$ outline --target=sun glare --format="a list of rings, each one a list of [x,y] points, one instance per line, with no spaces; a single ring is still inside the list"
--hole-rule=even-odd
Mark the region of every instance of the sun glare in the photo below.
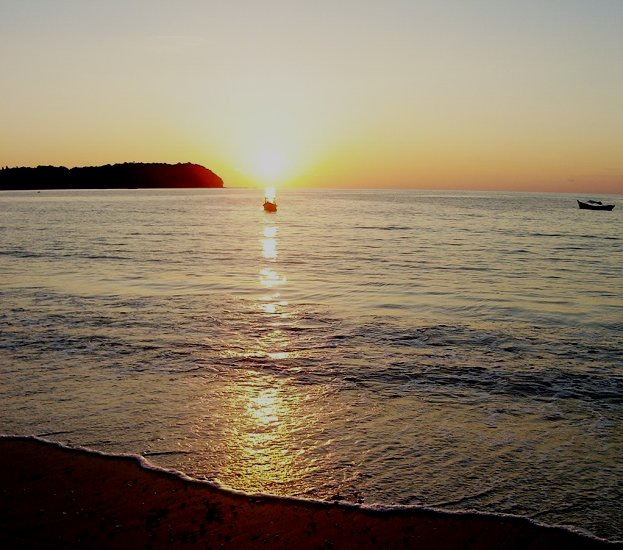
[[[268,201],[273,202],[275,201],[276,191],[274,186],[267,186],[265,190],[265,197]]]
[[[285,165],[283,157],[274,151],[264,151],[257,155],[254,164],[253,171],[262,182],[266,184],[273,184],[284,176]]]

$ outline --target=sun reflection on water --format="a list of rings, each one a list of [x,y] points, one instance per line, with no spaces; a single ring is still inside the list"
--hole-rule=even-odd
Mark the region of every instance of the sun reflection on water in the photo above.
[[[324,434],[327,415],[341,414],[342,408],[333,399],[327,407],[325,384],[300,384],[316,352],[312,336],[305,330],[310,324],[302,308],[289,304],[285,298],[288,282],[279,252],[278,239],[283,230],[282,221],[264,218],[256,233],[258,239],[256,292],[250,302],[244,301],[244,311],[239,313],[237,329],[221,353],[225,360],[220,367],[227,370],[227,376],[217,376],[209,381],[209,389],[204,392],[204,404],[198,408],[197,434],[213,446],[208,450],[206,446],[205,470],[210,472],[210,477],[234,489],[255,493],[286,494],[315,494],[316,486],[307,481],[318,468],[319,456],[325,456],[333,440]],[[218,434],[216,446],[213,434]]]
[[[287,280],[285,276],[280,276],[278,272],[271,268],[265,267],[260,269],[260,284],[266,288],[271,289],[277,286],[285,284]]]
[[[275,238],[277,234],[277,227],[273,226],[267,226],[269,227],[265,227],[263,231],[263,235],[267,238]]]
[[[263,254],[264,259],[273,260],[277,259],[277,246],[276,239],[272,238],[267,238],[262,240]]]
[[[292,451],[296,446],[293,438],[294,426],[299,420],[296,413],[298,405],[298,394],[289,387],[276,380],[273,376],[250,372],[248,380],[239,386],[232,407],[236,414],[230,420],[237,436],[232,442],[225,474],[235,475],[236,485],[244,490],[278,492],[276,486],[289,483],[301,477],[302,473],[296,462],[303,451]]]
[[[295,467],[297,453],[292,451],[292,424],[297,422],[296,392],[290,391],[283,382],[279,382],[271,375],[252,370],[246,383],[239,386],[236,396],[237,403],[234,408],[241,413],[231,420],[238,436],[231,461],[241,486],[250,490],[269,490],[277,484],[287,483],[300,474]],[[287,330],[282,329],[291,315],[285,310],[289,303],[283,299],[278,289],[282,289],[287,282],[287,277],[279,272],[278,229],[274,222],[265,222],[260,235],[261,252],[258,277],[259,287],[263,292],[258,295],[259,311],[269,316],[258,318],[257,337],[247,349],[247,357],[262,357],[278,363],[289,359],[291,343]],[[267,198],[274,199],[274,191],[267,190]]]
[[[259,296],[259,307],[262,312],[273,315],[279,313],[283,313],[284,307],[288,305],[287,301],[282,300],[280,292],[276,292],[276,288],[285,285],[287,281],[286,277],[278,272],[276,267],[278,258],[278,244],[277,240],[278,228],[274,225],[265,225],[262,229],[262,238],[259,240],[262,246],[261,253],[261,259],[264,261],[260,264],[259,275],[259,281],[261,288],[271,292]]]
[[[224,407],[230,411],[229,428],[232,435],[222,476],[236,479],[236,487],[251,491],[281,492],[277,487],[293,483],[299,483],[305,472],[300,463],[303,452],[297,444],[295,434],[300,432],[302,419],[299,405],[300,391],[273,374],[281,368],[289,368],[286,362],[296,358],[296,353],[292,353],[292,331],[288,330],[296,319],[288,309],[288,302],[283,299],[282,293],[288,279],[280,270],[278,243],[278,228],[274,221],[266,220],[260,229],[259,240],[258,294],[256,302],[260,315],[250,317],[252,337],[241,341],[235,356],[246,366],[244,377],[230,392]]]
[[[266,425],[271,424],[276,424],[279,422],[279,418],[277,414],[279,406],[279,402],[276,394],[276,390],[271,388],[262,390],[256,395],[249,397],[247,404],[247,411],[253,420],[260,424]]]

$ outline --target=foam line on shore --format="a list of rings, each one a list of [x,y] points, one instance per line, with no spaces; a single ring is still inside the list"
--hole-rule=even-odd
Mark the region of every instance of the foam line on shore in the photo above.
[[[84,460],[76,460],[83,466],[87,463],[97,472],[97,461],[101,459],[110,464],[126,462],[139,468],[144,474],[144,483],[147,488],[156,481],[151,475],[163,476],[169,485],[184,484],[184,491],[210,491],[208,500],[233,502],[232,506],[243,513],[262,505],[267,508],[263,511],[270,517],[271,511],[288,510],[304,515],[309,525],[315,525],[318,516],[333,515],[346,526],[358,525],[373,517],[378,533],[370,540],[378,540],[379,536],[395,537],[389,531],[395,530],[397,524],[409,532],[417,532],[420,539],[424,537],[443,536],[437,529],[450,527],[458,532],[451,536],[454,541],[478,540],[476,547],[488,548],[491,540],[491,530],[500,532],[500,537],[507,531],[514,532],[522,544],[518,546],[508,546],[509,540],[505,542],[507,547],[535,547],[546,540],[560,544],[562,548],[588,547],[611,547],[617,543],[606,541],[579,529],[571,529],[565,526],[548,526],[528,518],[504,514],[481,513],[472,510],[460,511],[448,511],[430,507],[412,506],[376,505],[286,497],[244,492],[225,487],[213,481],[198,480],[178,471],[153,465],[144,456],[127,453],[108,453],[79,446],[70,445],[36,436],[16,436],[0,435],[0,444],[17,445],[31,445],[35,455],[41,450],[37,468],[45,470],[47,464],[44,455],[61,451],[68,452],[62,459],[69,462],[82,456]],[[116,493],[108,497],[111,502],[122,501],[126,495]],[[44,476],[44,472],[28,472],[35,478]],[[273,524],[267,536],[276,535]],[[336,533],[327,533],[325,539],[330,540]],[[236,512],[229,519],[236,524]],[[461,529],[467,533],[462,540],[460,533]],[[285,530],[290,534],[300,527]],[[258,528],[251,520],[253,530]],[[21,503],[27,509],[29,503]]]

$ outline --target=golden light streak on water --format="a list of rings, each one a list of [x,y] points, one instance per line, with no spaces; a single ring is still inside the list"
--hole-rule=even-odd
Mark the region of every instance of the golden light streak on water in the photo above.
[[[275,314],[277,309],[277,308],[275,303],[268,303],[266,304],[260,304],[260,307],[263,312],[270,314]]]
[[[224,408],[232,412],[228,421],[231,433],[236,435],[231,440],[223,473],[224,477],[235,477],[237,487],[244,490],[273,492],[275,486],[291,483],[303,475],[297,461],[302,451],[296,451],[294,432],[301,430],[301,416],[298,412],[299,393],[296,387],[287,385],[272,375],[255,369],[256,362],[250,364],[244,380],[237,384],[235,393],[231,394]],[[237,357],[280,361],[292,359],[292,343],[288,331],[283,329],[288,318],[292,322],[291,313],[286,310],[288,303],[276,289],[285,286],[288,277],[279,272],[277,226],[270,224],[260,228],[260,250],[258,266],[258,286],[261,290],[256,297],[259,309],[264,315],[258,315],[253,332],[256,336],[245,341]],[[267,189],[267,198],[271,198]]]
[[[296,464],[300,452],[293,452],[294,440],[293,434],[300,419],[296,412],[299,405],[299,398],[294,388],[280,383],[273,377],[258,373],[250,373],[248,382],[241,385],[238,394],[233,397],[232,409],[235,413],[230,420],[232,431],[238,435],[230,449],[230,455],[226,469],[235,474],[239,488],[256,491],[259,487],[268,492],[275,486],[290,482],[302,474]]]
[[[247,403],[247,411],[252,419],[259,424],[267,425],[280,422],[277,414],[278,410],[278,401],[276,395],[276,390],[272,389],[266,389],[255,395],[250,397]]]
[[[285,284],[287,282],[287,278],[285,276],[281,276],[278,272],[270,268],[266,267],[260,269],[260,284],[265,288],[271,289],[277,286]]]
[[[289,339],[279,328],[275,328],[260,338],[260,342],[261,351],[267,355],[272,359],[286,359],[290,357],[290,353],[288,350],[291,344]]]
[[[273,260],[277,259],[277,242],[275,238],[266,238],[261,240],[262,246],[262,254],[264,258],[269,260]]]
[[[259,283],[261,287],[270,291],[280,286],[285,285],[287,281],[287,277],[281,274],[275,269],[278,256],[277,227],[273,225],[268,225],[263,227],[262,232],[263,237],[260,241],[262,246],[261,259],[270,264],[266,265],[263,261],[260,265],[259,274]],[[260,304],[259,305],[261,311],[265,313],[274,314],[278,313],[278,305],[281,311],[289,302],[280,299],[281,295],[277,292],[270,292],[259,297]]]

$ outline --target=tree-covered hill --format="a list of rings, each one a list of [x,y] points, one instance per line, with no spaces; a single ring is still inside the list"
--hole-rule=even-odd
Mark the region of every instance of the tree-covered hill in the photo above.
[[[189,163],[168,164],[160,163],[124,163],[94,167],[80,167],[72,168],[49,166],[6,168],[0,169],[0,190],[57,189],[101,189],[126,188],[223,188],[223,180],[210,170],[200,165]]]

